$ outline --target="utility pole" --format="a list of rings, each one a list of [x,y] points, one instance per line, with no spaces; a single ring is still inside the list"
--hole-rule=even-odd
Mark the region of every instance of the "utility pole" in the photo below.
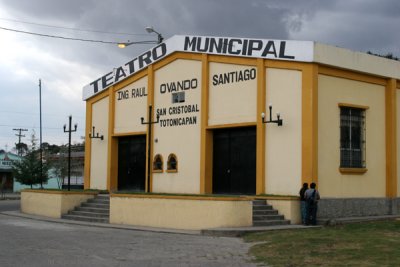
[[[68,191],[70,191],[70,181],[71,163],[71,133],[77,131],[77,124],[74,125],[74,130],[71,129],[72,119],[72,115],[70,115],[69,118],[69,127],[67,131],[66,129],[66,125],[64,125],[64,132],[68,132],[69,136],[69,142],[68,155]]]
[[[39,79],[39,97],[40,115],[40,172],[41,184],[41,188],[43,188],[43,163],[42,140],[42,114],[41,97],[41,79]]]
[[[18,145],[17,152],[18,150],[18,155],[21,156],[22,156],[22,150],[20,146],[21,142],[21,137],[25,137],[25,135],[22,135],[23,130],[24,131],[28,131],[27,129],[17,128],[18,129],[13,129],[13,131],[18,131],[19,133],[15,135],[19,137]]]

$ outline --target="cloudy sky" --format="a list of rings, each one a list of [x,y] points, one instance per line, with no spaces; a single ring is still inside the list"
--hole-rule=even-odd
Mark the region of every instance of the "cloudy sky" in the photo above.
[[[67,134],[63,133],[63,125],[68,123],[68,116],[72,115],[74,123],[78,123],[78,132],[73,134],[73,142],[79,141],[84,134],[85,118],[85,104],[82,100],[82,87],[116,67],[122,65],[142,52],[149,49],[152,45],[140,45],[119,49],[115,45],[89,42],[74,41],[30,35],[4,29],[10,29],[64,37],[116,42],[127,41],[155,40],[156,36],[146,33],[145,26],[152,26],[166,38],[179,34],[264,38],[269,39],[310,40],[364,52],[369,51],[382,54],[392,53],[400,58],[400,1],[394,0],[262,0],[80,0],[0,0],[0,39],[0,149],[12,150],[18,140],[14,128],[29,129],[22,141],[28,144],[33,130],[39,138],[39,78],[42,82],[43,141],[52,144],[65,144],[68,140]]]

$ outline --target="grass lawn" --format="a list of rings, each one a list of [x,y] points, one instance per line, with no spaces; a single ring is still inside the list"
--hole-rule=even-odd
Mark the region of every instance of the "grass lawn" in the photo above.
[[[256,260],[268,264],[268,266],[400,266],[400,220],[386,221],[344,225],[332,227],[315,228],[296,230],[285,230],[251,234],[245,236],[245,242],[261,242],[251,248],[250,253],[255,256]]]

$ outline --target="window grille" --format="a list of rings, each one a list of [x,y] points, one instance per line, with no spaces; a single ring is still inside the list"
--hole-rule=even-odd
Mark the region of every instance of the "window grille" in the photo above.
[[[366,152],[365,145],[366,144],[365,137],[366,137],[365,130],[365,110],[360,108],[347,107],[343,106],[340,109],[340,168],[365,168],[365,150]]]

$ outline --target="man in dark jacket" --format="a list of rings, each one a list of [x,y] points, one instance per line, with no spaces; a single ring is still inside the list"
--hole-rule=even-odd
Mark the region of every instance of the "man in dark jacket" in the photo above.
[[[305,194],[306,206],[306,225],[316,225],[316,219],[318,206],[318,202],[320,198],[320,194],[319,193],[316,189],[316,185],[315,183],[311,183],[310,187],[311,188],[306,190]]]

